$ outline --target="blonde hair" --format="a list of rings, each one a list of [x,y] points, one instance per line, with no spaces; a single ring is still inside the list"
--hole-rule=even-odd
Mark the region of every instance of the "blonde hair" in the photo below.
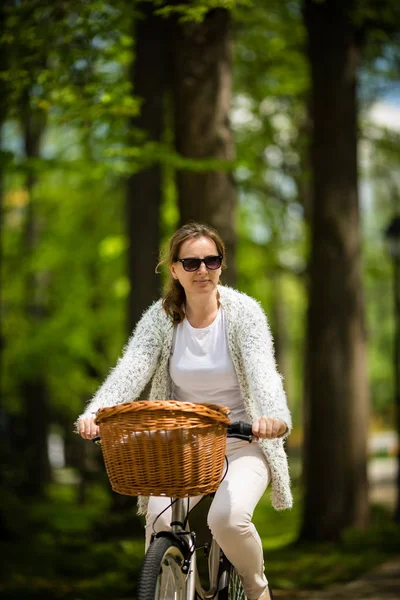
[[[168,255],[161,258],[156,268],[157,273],[161,265],[166,265],[169,267],[178,260],[181,246],[187,239],[204,237],[208,238],[214,242],[216,246],[218,254],[223,256],[222,268],[226,268],[225,257],[225,246],[219,234],[213,227],[193,221],[192,220],[178,229],[170,239]],[[184,320],[185,314],[183,308],[185,304],[186,298],[184,289],[178,280],[173,278],[169,269],[162,302],[163,308],[174,324],[178,324]]]

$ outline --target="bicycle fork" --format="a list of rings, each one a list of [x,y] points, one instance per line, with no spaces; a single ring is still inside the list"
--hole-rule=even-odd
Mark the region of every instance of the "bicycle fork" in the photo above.
[[[208,560],[209,580],[210,588],[206,590],[202,588],[197,570],[196,561],[196,538],[194,532],[184,531],[184,525],[186,518],[186,511],[184,499],[178,499],[172,507],[172,520],[171,524],[172,534],[177,538],[184,542],[185,547],[185,559],[182,567],[182,571],[186,577],[185,600],[194,600],[197,592],[198,596],[203,600],[211,600],[216,597],[219,586],[218,578],[220,570],[221,554],[220,548],[213,537],[209,551]]]

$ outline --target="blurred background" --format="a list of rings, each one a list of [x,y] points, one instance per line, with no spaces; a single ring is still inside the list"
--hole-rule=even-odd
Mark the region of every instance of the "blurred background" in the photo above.
[[[301,591],[348,579],[399,551],[400,300],[400,5],[394,0],[197,0],[182,3],[160,0],[3,0],[0,7],[0,104],[1,294],[0,525],[2,555],[0,593],[1,598],[134,598],[137,575],[143,552],[143,521],[136,516],[135,500],[111,492],[99,448],[74,434],[74,421],[115,363],[141,313],[162,292],[163,276],[153,271],[173,229],[193,218],[218,228],[227,245],[228,267],[222,280],[260,300],[268,316],[295,426],[287,445],[295,495],[293,511],[273,512],[266,494],[254,518],[264,542],[267,574],[279,597],[294,598]]]

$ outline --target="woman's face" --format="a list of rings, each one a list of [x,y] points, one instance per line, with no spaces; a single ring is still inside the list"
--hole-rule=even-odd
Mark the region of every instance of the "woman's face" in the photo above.
[[[221,267],[215,270],[207,269],[206,265],[202,261],[198,270],[191,272],[185,271],[181,262],[175,262],[170,267],[171,273],[174,278],[178,279],[184,289],[186,294],[205,294],[209,293],[216,288],[221,274]],[[189,258],[203,258],[211,256],[216,256],[219,254],[215,242],[207,237],[199,237],[197,238],[190,238],[184,241],[181,245],[178,258],[182,259]]]

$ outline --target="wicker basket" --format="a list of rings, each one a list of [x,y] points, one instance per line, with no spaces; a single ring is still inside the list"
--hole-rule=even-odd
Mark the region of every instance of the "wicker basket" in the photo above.
[[[206,494],[216,491],[219,485],[223,471],[226,443],[226,427],[229,422],[229,408],[210,404],[197,404],[169,400],[167,401],[137,401],[99,410],[95,419],[100,429],[101,444],[107,473],[113,490],[124,495],[149,495],[175,497],[179,498]]]

